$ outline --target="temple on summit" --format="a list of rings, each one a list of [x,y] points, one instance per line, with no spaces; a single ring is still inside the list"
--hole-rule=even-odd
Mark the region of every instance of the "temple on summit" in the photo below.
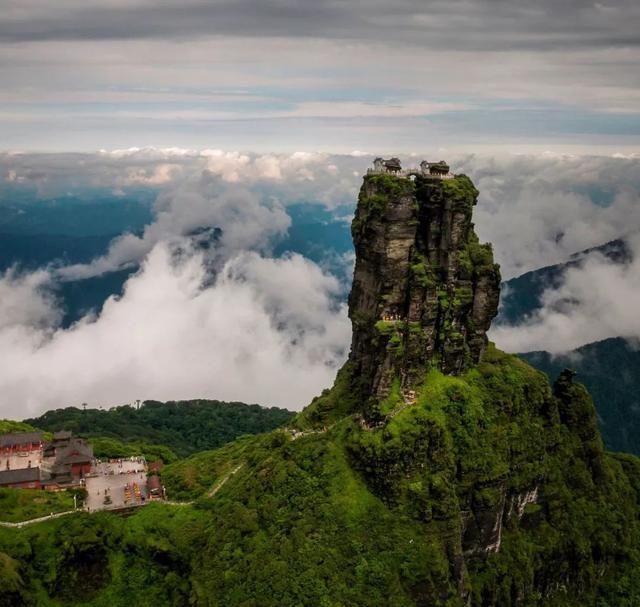
[[[376,157],[373,163],[373,168],[368,169],[367,175],[383,174],[387,174],[399,177],[411,178],[416,176],[436,178],[437,179],[449,179],[456,176],[450,172],[450,166],[443,160],[436,162],[432,162],[424,160],[420,163],[419,168],[402,169],[400,158],[394,157],[387,159]]]

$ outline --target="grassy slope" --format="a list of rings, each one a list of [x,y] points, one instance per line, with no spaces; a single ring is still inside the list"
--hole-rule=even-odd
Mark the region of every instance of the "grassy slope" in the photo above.
[[[328,431],[293,440],[282,430],[237,441],[217,451],[202,453],[166,468],[163,477],[173,497],[198,498],[194,506],[151,506],[128,518],[74,516],[74,529],[56,522],[20,531],[0,532],[0,561],[9,575],[18,562],[24,596],[39,595],[38,605],[70,604],[69,579],[80,582],[73,566],[81,560],[108,574],[82,577],[85,587],[75,589],[86,605],[129,605],[132,597],[141,605],[187,605],[189,598],[200,606],[339,605],[462,605],[456,595],[460,584],[471,590],[472,604],[511,605],[515,596],[529,596],[528,604],[627,607],[638,604],[637,563],[639,470],[636,458],[607,456],[602,450],[589,397],[579,386],[568,387],[565,400],[552,398],[544,376],[519,359],[491,350],[481,366],[458,379],[431,372],[419,392],[419,403],[395,416],[384,429],[365,431],[349,416],[333,420]],[[467,558],[468,574],[461,580],[454,565],[461,555],[460,532],[462,510],[492,511],[504,483],[509,492],[524,491],[543,480],[544,503],[529,505],[520,523],[515,517],[505,526],[501,551],[484,559]],[[328,403],[347,384],[348,368],[338,377],[335,391],[318,398],[299,418],[300,426],[330,417]],[[205,493],[240,463],[244,464],[211,499]],[[536,583],[542,579],[559,591],[545,599],[536,595]]]
[[[73,492],[56,492],[0,488],[0,522],[18,522],[40,517],[53,513],[69,511],[74,509]]]

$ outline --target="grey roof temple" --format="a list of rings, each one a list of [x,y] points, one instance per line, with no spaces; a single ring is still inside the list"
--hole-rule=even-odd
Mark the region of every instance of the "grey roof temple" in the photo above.
[[[373,168],[368,169],[367,174],[387,174],[396,176],[409,178],[413,176],[418,176],[429,177],[439,179],[448,179],[454,177],[450,170],[449,165],[443,160],[436,162],[422,161],[419,168],[402,169],[400,160],[395,157],[386,160],[379,157],[373,161]]]

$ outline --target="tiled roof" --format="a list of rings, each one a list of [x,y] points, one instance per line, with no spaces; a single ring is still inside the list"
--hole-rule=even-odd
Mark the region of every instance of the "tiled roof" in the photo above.
[[[28,468],[13,470],[0,471],[0,486],[19,483],[39,481],[40,475],[40,470],[37,468]]]
[[[29,432],[27,433],[16,433],[1,435],[0,438],[0,448],[10,447],[25,444],[37,443],[42,441],[42,432]]]

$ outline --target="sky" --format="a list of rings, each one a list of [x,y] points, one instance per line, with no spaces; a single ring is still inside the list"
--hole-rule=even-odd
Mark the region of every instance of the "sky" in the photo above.
[[[634,0],[539,0],[535,2],[520,0],[316,0],[57,0],[3,0],[0,15],[0,146],[9,150],[76,151],[152,146],[287,152],[304,151],[345,152],[360,150],[383,153],[493,151],[509,148],[511,152],[617,153],[636,149],[640,140],[640,5]]]

